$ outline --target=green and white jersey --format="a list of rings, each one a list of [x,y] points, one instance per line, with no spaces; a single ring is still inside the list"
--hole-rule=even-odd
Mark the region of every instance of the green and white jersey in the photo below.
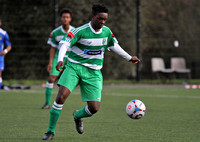
[[[57,58],[58,56],[58,50],[59,52],[58,47],[59,43],[61,40],[65,35],[66,34],[70,31],[76,28],[74,28],[74,27],[70,25],[69,29],[66,33],[64,30],[62,26],[62,25],[58,27],[52,31],[50,35],[47,43],[52,47],[56,48],[56,52],[54,56],[55,57]]]
[[[53,47],[56,48],[58,47],[59,43],[64,36],[64,35],[73,29],[74,29],[74,27],[70,25],[69,30],[66,32],[64,30],[62,26],[62,25],[58,27],[52,31],[50,35],[47,43]]]
[[[88,23],[78,28],[74,29],[70,32],[62,39],[60,43],[63,43],[69,46],[68,53],[69,51],[68,60],[69,62],[80,64],[89,68],[97,70],[101,69],[103,66],[104,53],[108,48],[109,47],[114,46],[115,40],[117,43],[117,41],[109,28],[105,26],[102,27],[99,32],[94,32],[96,31],[92,28],[91,23]]]

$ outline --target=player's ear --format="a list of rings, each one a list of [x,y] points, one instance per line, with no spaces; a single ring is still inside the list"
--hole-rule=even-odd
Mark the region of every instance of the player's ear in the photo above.
[[[71,16],[69,22],[73,21],[72,20]]]
[[[93,14],[92,13],[91,18],[94,19],[95,15]]]

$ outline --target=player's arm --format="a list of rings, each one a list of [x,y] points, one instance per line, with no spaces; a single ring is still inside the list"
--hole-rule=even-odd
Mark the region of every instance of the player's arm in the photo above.
[[[0,53],[1,56],[5,56],[11,49],[11,45],[8,45],[10,46],[6,46],[8,47],[1,52]]]
[[[5,56],[11,49],[12,48],[11,45],[8,34],[6,33],[4,40],[4,44],[6,45],[6,48],[1,52],[0,53],[1,56]]]
[[[127,52],[122,49],[118,43],[118,42],[113,33],[110,31],[110,39],[111,39],[109,43],[109,46],[108,51],[110,49],[116,53],[117,54],[124,58],[128,61],[130,61],[134,63],[135,64],[137,64],[140,60],[135,56],[130,56]]]
[[[130,61],[134,63],[135,64],[137,64],[140,60],[135,56],[130,56],[127,52],[122,49],[118,43],[114,43],[114,46],[109,47],[109,49],[110,49],[114,52],[122,57],[128,61]]]
[[[60,42],[58,47],[59,51],[58,58],[58,62],[56,66],[56,69],[61,72],[63,70],[64,62],[63,64],[63,59],[67,51],[70,46],[70,44],[71,38],[67,36],[65,36]]]
[[[47,44],[51,45],[50,46],[49,62],[49,63],[47,67],[47,72],[50,73],[52,69],[53,65],[52,66],[54,57],[58,43],[55,38],[56,36],[55,37],[53,30],[49,36],[49,40],[48,38]]]
[[[61,42],[59,45],[59,51],[58,58],[58,62],[56,66],[56,69],[61,72],[63,70],[64,62],[63,64],[63,59],[67,51],[70,46],[70,44],[66,44]]]
[[[54,56],[56,51],[56,48],[55,47],[51,47],[50,49],[49,62],[48,66],[47,67],[47,72],[49,72],[50,73],[52,69],[52,65]]]

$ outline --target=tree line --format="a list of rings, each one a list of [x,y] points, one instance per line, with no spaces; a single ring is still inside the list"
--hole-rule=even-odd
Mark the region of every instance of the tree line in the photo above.
[[[199,18],[200,14],[200,1],[196,0],[150,0],[141,0],[141,72],[141,78],[151,78],[151,63],[150,61],[152,57],[162,57],[166,60],[166,65],[170,66],[169,60],[171,57],[178,56],[186,58],[188,67],[192,69],[192,78],[200,78],[199,71],[200,71],[199,42],[198,38],[200,33],[200,22]],[[48,76],[46,69],[49,57],[49,46],[47,42],[49,34],[53,29],[54,19],[53,20],[54,10],[53,1],[43,1],[37,0],[33,1],[25,0],[0,0],[0,17],[2,20],[3,24],[2,28],[8,32],[13,47],[10,53],[6,55],[6,66],[3,75],[5,79],[46,79]],[[90,21],[91,13],[91,8],[94,3],[104,3],[109,9],[109,17],[107,21],[106,26],[110,27],[112,31],[118,40],[119,44],[129,53],[132,55],[136,55],[136,0],[117,1],[115,0],[76,0],[58,0],[58,11],[64,7],[68,7],[72,10],[73,14],[71,25],[77,27]],[[115,54],[111,52],[106,52],[102,72],[104,76],[104,79],[118,79],[135,78],[135,66]],[[173,44],[175,40],[179,41],[180,45],[177,49]],[[59,25],[59,12],[57,15],[57,25]]]

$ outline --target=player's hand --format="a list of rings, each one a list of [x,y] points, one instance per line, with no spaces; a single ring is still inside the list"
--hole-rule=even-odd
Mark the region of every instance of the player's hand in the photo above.
[[[1,52],[0,53],[1,56],[5,56],[7,54],[3,51]]]
[[[134,63],[135,64],[136,64],[141,60],[136,57],[138,56],[133,56],[130,61]]]
[[[47,68],[47,72],[50,73],[52,69],[52,64],[48,64]]]
[[[61,61],[59,61],[56,66],[56,69],[61,72],[63,69],[64,63]]]

